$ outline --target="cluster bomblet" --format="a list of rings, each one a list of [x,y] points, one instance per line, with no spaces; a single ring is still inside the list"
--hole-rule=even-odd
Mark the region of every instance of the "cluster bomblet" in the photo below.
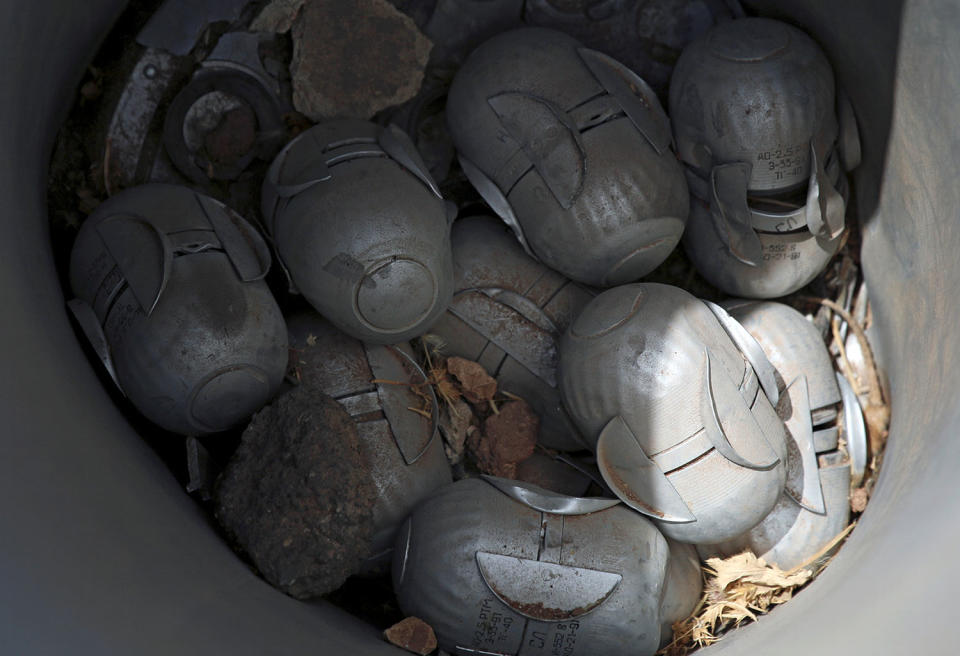
[[[846,171],[855,167],[859,159],[859,142],[852,110],[842,94],[838,103],[832,67],[818,45],[803,32],[778,20],[747,18],[719,24],[682,53],[671,79],[669,106],[678,153],[685,165],[692,198],[689,225],[684,237],[685,249],[703,277],[729,294],[751,298],[771,298],[791,293],[811,281],[838,249],[845,226]]]
[[[427,622],[435,630],[441,648],[458,655],[546,656],[558,653],[570,655],[650,656],[672,636],[671,624],[689,615],[702,593],[699,566],[694,548],[666,539],[648,519],[611,499],[568,497],[525,483],[491,477],[465,479],[442,489],[416,509],[400,532],[393,562],[393,585],[402,610]]]
[[[266,244],[252,226],[220,202],[182,186],[151,184],[128,189],[103,202],[82,226],[73,247],[69,276],[76,298],[69,304],[81,327],[118,386],[143,415],[166,430],[197,436],[230,429],[269,401],[282,383],[287,361],[287,333],[282,315],[264,279],[272,261]]]
[[[681,238],[689,208],[688,193],[681,166],[672,151],[669,121],[653,91],[641,78],[612,58],[588,48],[561,32],[540,28],[524,28],[498,35],[476,49],[456,74],[448,96],[447,121],[464,173],[491,208],[507,223],[530,254],[575,281],[605,287],[632,281],[653,270],[668,256]]]
[[[610,289],[595,297],[572,324],[561,341],[560,388],[567,409],[596,451],[599,469],[610,488],[626,504],[654,519],[665,536],[694,544],[712,543],[735,537],[755,525],[769,513],[783,490],[785,478],[786,437],[784,427],[774,408],[780,398],[773,370],[756,341],[721,308],[705,303],[682,289],[663,284],[639,283]]]
[[[452,293],[452,269],[449,236],[448,208],[410,139],[396,126],[381,127],[365,121],[342,119],[319,124],[292,140],[274,160],[263,183],[262,213],[280,260],[289,277],[292,289],[302,294],[311,305],[344,332],[368,342],[386,344],[402,342],[422,334],[445,308]]]
[[[783,494],[770,514],[746,533],[721,544],[699,546],[702,555],[732,555],[748,548],[766,561],[787,570],[804,564],[842,531],[849,521],[849,494],[852,481],[862,478],[866,449],[866,432],[857,399],[844,394],[838,382],[828,350],[817,328],[799,312],[784,304],[767,301],[733,301],[723,303],[729,311],[758,342],[776,370],[780,385],[784,390],[778,410],[786,425],[788,436],[787,476]]]

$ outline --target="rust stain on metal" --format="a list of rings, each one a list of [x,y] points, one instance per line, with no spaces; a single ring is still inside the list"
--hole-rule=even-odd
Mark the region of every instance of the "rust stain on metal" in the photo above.
[[[610,478],[610,482],[616,491],[618,495],[622,495],[628,499],[632,504],[641,507],[652,515],[661,518],[665,517],[665,513],[652,507],[633,493],[631,487],[616,473],[616,469],[605,459],[603,459],[606,466],[605,471]]]
[[[607,596],[602,596],[589,604],[569,609],[556,608],[547,606],[540,602],[521,602],[512,599],[488,581],[491,589],[502,601],[522,615],[544,621],[558,621],[572,619],[584,615],[598,606],[605,600]]]

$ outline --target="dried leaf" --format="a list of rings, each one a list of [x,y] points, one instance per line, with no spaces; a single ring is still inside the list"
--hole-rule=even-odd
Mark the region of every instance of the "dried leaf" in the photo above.
[[[446,405],[440,410],[439,429],[444,441],[444,450],[449,462],[453,465],[460,463],[463,458],[466,442],[471,428],[476,428],[477,420],[468,403],[461,398],[453,403]]]
[[[446,360],[446,369],[459,383],[460,390],[465,398],[472,403],[485,403],[495,396],[497,389],[497,382],[478,363],[459,357],[451,357]]]
[[[762,559],[749,552],[745,552],[726,559],[714,558],[707,559],[706,564],[708,571],[715,577],[717,587],[727,592],[732,584],[749,584],[771,588],[781,588],[794,587],[805,584],[811,577],[811,572],[804,570],[794,573],[784,572],[775,566],[769,565]]]
[[[448,377],[444,371],[436,379],[435,384],[438,394],[449,404],[454,404],[461,400],[461,394],[459,389],[453,381]]]
[[[723,632],[748,620],[753,621],[772,607],[792,598],[795,590],[808,582],[813,576],[813,572],[802,567],[785,572],[748,551],[728,558],[709,558],[703,568],[705,587],[703,598],[689,618],[673,625],[674,639],[658,653],[664,656],[685,656],[698,648],[710,645],[717,641]]]
[[[861,487],[856,489],[851,492],[850,499],[851,511],[855,513],[860,513],[864,511],[868,500],[868,494],[865,488]]]

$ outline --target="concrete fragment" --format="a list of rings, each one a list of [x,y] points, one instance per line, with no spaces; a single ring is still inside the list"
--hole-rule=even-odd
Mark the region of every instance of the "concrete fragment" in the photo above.
[[[412,19],[399,11],[386,0],[309,0],[302,7],[291,29],[294,48],[291,70],[294,107],[315,122],[336,117],[370,118],[379,111],[406,102],[416,95],[421,85],[432,44],[419,30]]]
[[[408,617],[385,630],[384,635],[389,642],[410,652],[424,656],[434,651],[438,645],[434,630],[424,621],[415,617]]]

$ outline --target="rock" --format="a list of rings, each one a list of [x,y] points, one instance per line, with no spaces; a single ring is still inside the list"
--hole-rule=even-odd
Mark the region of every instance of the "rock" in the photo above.
[[[272,0],[252,22],[249,31],[256,32],[260,31],[267,32],[283,33],[290,30],[306,0]]]
[[[408,651],[425,656],[435,650],[438,645],[434,631],[430,625],[416,617],[408,617],[385,630],[384,635],[389,642]]]
[[[307,0],[293,24],[291,32],[294,46],[291,67],[294,107],[315,121],[337,117],[351,117],[368,119],[381,110],[406,102],[416,95],[421,85],[432,44],[419,30],[412,19],[398,10],[386,0]]]
[[[501,406],[498,413],[490,415],[484,422],[482,432],[476,431],[468,437],[467,446],[481,472],[506,478],[515,478],[518,464],[530,457],[534,452],[537,440],[539,425],[539,419],[525,401],[512,401]]]
[[[368,553],[372,532],[372,512],[377,493],[364,458],[356,426],[346,410],[333,399],[303,385],[286,393],[254,417],[219,481],[215,494],[215,515],[231,540],[248,556],[267,581],[293,597],[304,599],[324,594],[338,588],[357,569]]]
[[[439,422],[439,428],[444,441],[444,447],[447,458],[451,465],[459,464],[463,459],[469,429],[476,426],[478,422],[470,406],[466,401],[460,399],[450,404],[446,403],[441,406]]]
[[[589,487],[591,482],[590,478],[570,465],[542,453],[535,453],[518,464],[516,468],[515,479],[533,484],[558,493],[570,496],[583,496]]]
[[[492,400],[497,390],[497,382],[478,363],[456,356],[447,359],[446,364],[447,370],[456,380],[460,387],[460,391],[467,400],[473,403],[485,403]]]

